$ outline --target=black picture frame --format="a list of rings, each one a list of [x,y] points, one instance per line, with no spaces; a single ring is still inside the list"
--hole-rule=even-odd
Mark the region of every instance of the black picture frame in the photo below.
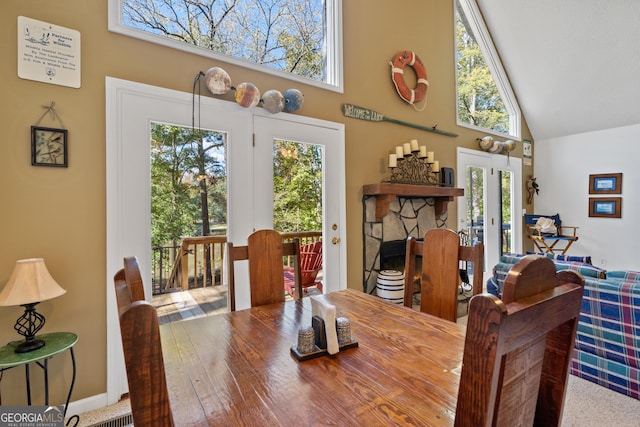
[[[590,175],[589,188],[589,194],[621,194],[622,190],[622,173],[614,173],[610,174],[594,174]]]
[[[589,198],[589,217],[616,218],[621,218],[621,213],[622,197],[612,197],[610,198]]]
[[[63,167],[68,167],[68,152],[67,145],[68,131],[65,129],[51,128],[47,127],[31,126],[31,165],[36,166]]]

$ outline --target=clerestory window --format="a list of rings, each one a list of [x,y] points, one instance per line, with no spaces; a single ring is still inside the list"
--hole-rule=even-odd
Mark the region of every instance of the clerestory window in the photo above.
[[[342,92],[342,0],[120,0],[109,0],[109,30],[155,43],[247,67],[336,91]]]
[[[455,0],[456,85],[457,89],[457,123],[460,125],[519,140],[521,136],[521,114],[516,99],[475,0]]]

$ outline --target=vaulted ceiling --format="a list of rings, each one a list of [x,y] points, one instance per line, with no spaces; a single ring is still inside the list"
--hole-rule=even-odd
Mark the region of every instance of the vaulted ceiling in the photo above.
[[[479,6],[530,129],[534,139],[544,139],[636,124],[640,124],[640,0],[476,0]]]

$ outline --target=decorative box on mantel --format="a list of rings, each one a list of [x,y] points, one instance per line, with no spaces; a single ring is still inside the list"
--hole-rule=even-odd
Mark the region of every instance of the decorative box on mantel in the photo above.
[[[407,237],[411,236],[421,239],[426,231],[433,228],[447,228],[448,203],[465,194],[462,188],[442,187],[426,185],[382,182],[384,183],[363,185],[363,206],[364,280],[363,287],[364,291],[371,294],[375,293],[377,276],[380,271],[386,269],[404,271],[405,244]]]

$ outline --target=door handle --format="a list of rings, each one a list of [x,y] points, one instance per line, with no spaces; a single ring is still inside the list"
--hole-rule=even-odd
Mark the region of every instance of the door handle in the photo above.
[[[334,244],[335,245],[340,243],[341,239],[336,237],[333,237],[332,240],[332,244]]]

